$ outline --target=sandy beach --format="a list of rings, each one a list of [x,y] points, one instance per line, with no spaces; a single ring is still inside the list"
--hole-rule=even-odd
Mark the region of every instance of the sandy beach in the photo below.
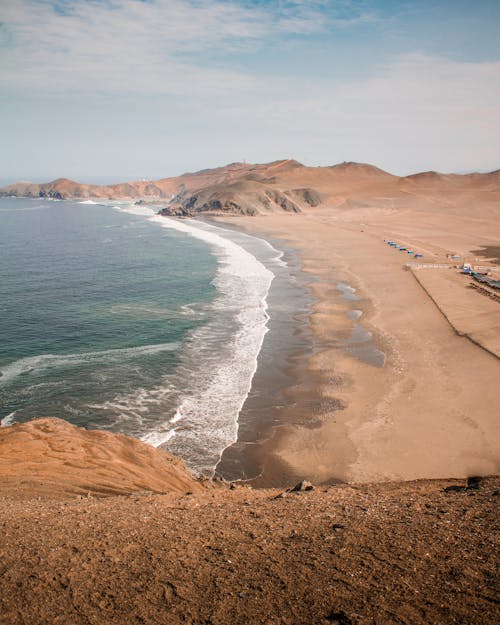
[[[381,481],[497,474],[500,466],[496,383],[500,375],[500,362],[497,355],[500,326],[500,305],[495,301],[467,287],[467,278],[451,267],[410,271],[403,266],[409,259],[383,242],[388,237],[411,246],[424,255],[424,263],[449,265],[451,252],[470,259],[473,249],[494,244],[494,216],[479,221],[460,215],[413,214],[382,209],[351,211],[334,211],[315,209],[300,215],[277,214],[247,218],[232,217],[225,220],[252,233],[280,240],[299,251],[304,271],[314,277],[309,287],[316,301],[309,320],[320,348],[295,362],[297,384],[288,390],[290,423],[274,427],[252,453],[264,463],[262,475],[255,485],[275,484],[285,476],[306,478],[316,483]],[[370,348],[385,353],[385,363],[371,363],[348,341],[356,324],[371,333]],[[321,408],[312,425],[301,424],[302,412],[312,394]],[[355,288],[354,298],[345,297],[338,286],[340,282]],[[442,284],[452,282],[447,291]]]

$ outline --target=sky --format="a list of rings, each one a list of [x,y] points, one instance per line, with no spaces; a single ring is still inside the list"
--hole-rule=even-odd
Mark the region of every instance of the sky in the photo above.
[[[238,161],[267,162],[290,157],[310,166],[330,165],[344,161],[368,162],[400,176],[429,169],[445,172],[489,171],[500,168],[500,4],[497,0],[373,0],[0,0],[0,180],[4,183],[21,179],[41,182],[60,177],[99,183],[167,177]]]

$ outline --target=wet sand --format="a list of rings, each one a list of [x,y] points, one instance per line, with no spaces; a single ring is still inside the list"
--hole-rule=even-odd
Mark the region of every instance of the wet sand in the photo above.
[[[404,216],[390,222],[380,213],[344,216],[319,210],[301,215],[274,215],[228,219],[231,223],[252,233],[277,239],[298,250],[304,271],[315,278],[308,284],[315,301],[309,321],[315,340],[309,353],[297,354],[290,367],[296,382],[286,390],[287,406],[282,419],[253,450],[254,461],[263,465],[262,475],[253,485],[271,485],[300,476],[316,483],[361,482],[497,474],[500,467],[497,418],[496,385],[500,375],[499,359],[457,332],[412,274],[403,267],[407,258],[382,242],[386,231],[394,238],[399,227],[409,241],[418,240],[421,249],[426,248],[426,261],[445,262],[448,249],[456,250],[459,239],[465,252],[485,243],[491,223],[483,222],[481,231],[466,235],[470,225],[467,219],[441,220],[439,232],[435,225],[427,243],[410,217],[405,223]],[[361,323],[361,335],[372,332],[368,345],[352,340],[356,324]],[[339,283],[355,287],[354,298],[349,297],[350,290]],[[484,325],[495,323],[494,317],[486,315]],[[484,332],[493,336],[495,327],[484,327]],[[481,322],[475,314],[476,332]],[[461,303],[458,289],[455,304]],[[386,358],[377,360],[382,351]]]

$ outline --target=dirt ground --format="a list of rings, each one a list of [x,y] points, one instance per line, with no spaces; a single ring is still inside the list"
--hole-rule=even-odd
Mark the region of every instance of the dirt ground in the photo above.
[[[278,496],[280,491],[221,486],[190,495],[156,495],[147,493],[103,498],[73,497],[65,500],[0,498],[0,621],[1,625],[204,624],[335,624],[339,625],[440,624],[486,625],[498,622],[498,520],[497,507],[500,479],[491,477],[464,489],[464,481],[424,481],[407,483],[328,487]]]

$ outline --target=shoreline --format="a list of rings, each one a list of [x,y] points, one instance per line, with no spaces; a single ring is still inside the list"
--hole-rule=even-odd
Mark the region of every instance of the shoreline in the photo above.
[[[213,477],[225,449],[237,440],[238,416],[250,392],[264,338],[267,333],[269,320],[267,299],[274,275],[269,266],[279,262],[281,251],[274,249],[266,240],[258,241],[269,247],[269,256],[264,262],[256,252],[227,234],[221,226],[205,222],[175,220],[155,213],[149,214],[150,209],[127,206],[126,212],[143,215],[150,221],[204,242],[217,262],[217,270],[212,282],[218,292],[210,306],[213,316],[222,318],[233,327],[232,334],[227,336],[218,322],[215,331],[222,350],[218,360],[206,363],[207,370],[198,372],[205,378],[195,394],[182,394],[174,416],[158,426],[151,432],[141,436],[142,440],[183,458],[192,471],[200,476]],[[192,332],[188,343],[201,347],[209,339],[213,342],[213,329],[216,319]],[[209,441],[210,445],[200,444],[200,439]],[[227,311],[231,311],[231,319],[225,319]]]
[[[374,212],[372,224],[319,209],[298,215],[271,214],[252,217],[222,216],[209,219],[219,227],[234,231],[237,246],[238,233],[260,238],[276,252],[283,250],[293,261],[297,285],[280,291],[275,297],[281,311],[274,322],[278,334],[266,333],[259,351],[249,391],[237,416],[237,441],[224,448],[213,470],[218,475],[258,487],[287,486],[302,479],[325,484],[448,478],[498,474],[500,467],[495,418],[495,382],[500,372],[498,359],[473,343],[470,335],[459,334],[440,306],[454,300],[446,292],[440,303],[427,291],[413,271],[404,271],[402,257],[382,243],[388,225],[375,222],[381,217]],[[491,340],[491,334],[479,322],[470,324],[470,334]],[[487,303],[489,319],[496,314],[497,303],[469,291],[468,296]],[[308,292],[295,301],[290,294],[296,288]],[[440,248],[433,239],[431,255],[439,260]],[[279,325],[286,320],[289,326],[285,332]],[[424,272],[421,277],[429,281],[432,273]],[[430,288],[437,288],[433,274]],[[481,231],[470,236],[484,238]],[[264,364],[265,348],[270,352]],[[250,246],[246,253],[255,256]]]
[[[271,238],[262,238],[238,228],[232,228],[232,224],[222,224],[212,220],[205,221],[223,231],[220,236],[235,235],[234,240],[273,272],[274,276],[266,297],[267,329],[257,359],[257,366],[251,381],[250,388],[237,417],[237,439],[225,448],[215,468],[215,475],[231,482],[251,483],[260,475],[262,463],[259,450],[260,442],[268,437],[269,431],[284,420],[282,412],[286,404],[284,394],[294,382],[293,362],[310,349],[312,337],[307,318],[312,302],[306,283],[309,279],[301,270],[299,260],[295,250]],[[279,262],[262,254],[262,243],[280,254]],[[279,480],[279,485],[289,484],[289,479]]]
[[[221,218],[218,222],[231,223],[252,234],[282,241],[298,251],[304,273],[314,276],[308,286],[315,301],[309,319],[317,349],[299,355],[292,367],[296,383],[285,391],[290,400],[286,424],[271,425],[271,434],[260,445],[260,458],[264,465],[261,477],[249,483],[255,486],[278,485],[285,475],[320,483],[391,481],[498,474],[500,453],[496,439],[494,382],[499,372],[499,360],[455,333],[409,271],[402,270],[401,257],[394,257],[381,243],[375,230],[356,223],[342,223],[321,213],[313,215],[268,215],[249,219],[239,217]],[[346,314],[349,307],[339,301],[337,285],[340,280],[354,286],[361,299],[355,307],[362,310],[363,326],[372,333],[374,346],[386,354],[386,362],[377,367],[350,353],[342,339],[349,335],[353,322]],[[302,412],[309,401],[320,407],[313,428],[301,422]]]
[[[345,408],[345,402],[339,397],[347,382],[340,376],[332,377],[323,373],[320,367],[312,365],[332,344],[344,350],[353,352],[354,358],[373,360],[373,352],[377,350],[370,332],[364,329],[360,322],[364,323],[369,304],[367,299],[356,295],[356,289],[348,284],[346,275],[334,277],[330,293],[335,299],[336,326],[327,338],[318,331],[321,326],[321,306],[324,296],[318,288],[319,276],[304,269],[303,250],[286,239],[283,232],[273,233],[251,228],[253,220],[232,218],[215,220],[216,224],[231,227],[252,236],[270,236],[270,244],[279,249],[286,249],[288,253],[299,265],[300,287],[308,292],[307,307],[298,313],[293,313],[294,334],[302,336],[302,345],[295,349],[288,349],[285,361],[278,363],[289,382],[279,393],[281,400],[278,408],[263,400],[259,408],[265,410],[265,414],[258,423],[258,430],[248,431],[248,423],[244,433],[244,440],[240,439],[241,428],[238,433],[238,440],[225,450],[215,474],[226,479],[259,488],[284,488],[304,478],[304,470],[283,458],[279,451],[287,447],[287,434],[297,428],[314,436],[315,431],[320,431],[327,420],[336,418]],[[342,467],[355,458],[355,452],[339,422],[336,434],[342,433],[342,456],[333,467],[331,475],[322,481],[326,485],[335,485],[347,482]],[[270,363],[260,363],[252,383],[252,392],[265,397],[272,396],[274,391],[273,385],[262,370],[269,369]],[[250,475],[239,476],[231,472],[231,463],[250,471]],[[353,337],[354,330],[362,328],[368,337],[358,341]],[[356,353],[357,343],[365,343],[365,353]],[[246,402],[239,415],[245,419]],[[262,377],[261,381],[256,377],[259,372]],[[323,392],[328,385],[329,393]],[[251,393],[246,401],[252,400]]]

